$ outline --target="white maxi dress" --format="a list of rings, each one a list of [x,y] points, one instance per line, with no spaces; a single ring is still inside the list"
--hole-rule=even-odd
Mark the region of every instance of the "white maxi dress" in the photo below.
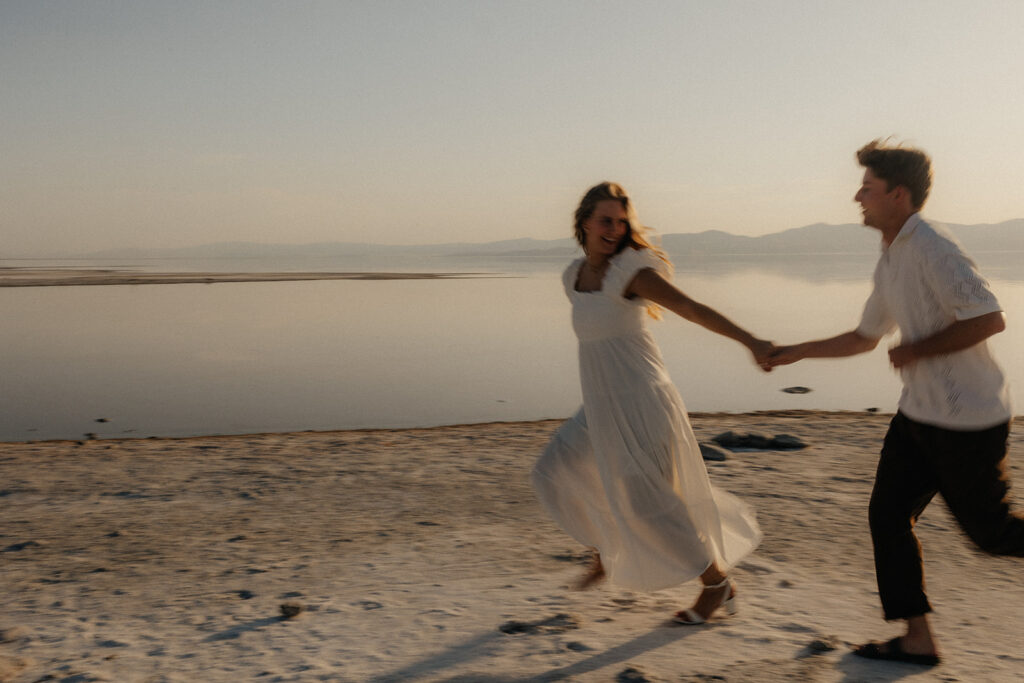
[[[737,498],[711,485],[683,401],[666,372],[659,350],[645,325],[647,300],[622,296],[638,271],[650,267],[670,279],[669,266],[649,250],[628,247],[611,259],[600,290],[580,293],[575,288],[583,258],[575,260],[563,274],[563,285],[572,305],[572,322],[579,341],[579,370],[584,406],[558,429],[530,474],[541,502],[558,525],[580,543],[597,548],[609,579],[621,587],[645,591],[663,589],[698,577],[716,560],[722,569],[732,566],[757,546],[761,536],[753,510]]]

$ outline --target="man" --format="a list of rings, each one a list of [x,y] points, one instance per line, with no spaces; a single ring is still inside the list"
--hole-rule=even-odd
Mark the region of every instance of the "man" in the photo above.
[[[882,253],[874,274],[874,286],[857,329],[835,337],[780,348],[768,363],[769,368],[805,359],[849,356],[874,350],[881,338],[899,327],[900,343],[888,352],[892,365],[899,370],[904,386],[896,416],[892,420],[881,452],[869,512],[878,586],[886,620],[906,620],[906,633],[887,642],[870,642],[854,651],[860,656],[935,666],[940,660],[927,615],[931,610],[924,588],[921,548],[912,528],[934,495],[940,492],[960,526],[981,549],[996,555],[1024,556],[1024,518],[1011,512],[1008,501],[1009,482],[1004,468],[1011,410],[1006,378],[991,356],[986,340],[1006,327],[1002,310],[984,278],[948,232],[919,215],[931,185],[931,162],[925,153],[917,149],[888,146],[877,140],[859,150],[856,157],[865,170],[862,184],[854,199],[861,205],[864,224],[882,232]]]

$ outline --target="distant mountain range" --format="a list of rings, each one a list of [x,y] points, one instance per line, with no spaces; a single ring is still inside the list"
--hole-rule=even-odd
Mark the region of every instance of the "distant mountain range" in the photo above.
[[[484,243],[457,243],[410,245],[385,245],[364,243],[334,242],[307,244],[264,244],[248,242],[225,242],[181,248],[147,249],[113,249],[78,255],[85,258],[126,259],[173,258],[253,259],[352,258],[380,259],[393,258],[440,257],[473,260],[564,260],[580,252],[572,238],[545,240],[523,238]],[[687,261],[698,258],[735,256],[837,254],[877,254],[879,249],[879,232],[858,224],[833,225],[815,224],[758,237],[742,236],[719,231],[661,235],[661,245],[675,261]],[[948,225],[969,253],[996,252],[1024,252],[1024,219],[1016,219],[996,224]]]

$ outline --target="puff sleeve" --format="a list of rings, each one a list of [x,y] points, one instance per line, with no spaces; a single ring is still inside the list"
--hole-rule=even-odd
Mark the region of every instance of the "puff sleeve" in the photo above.
[[[669,263],[658,256],[653,250],[645,248],[638,250],[628,246],[611,259],[609,269],[605,276],[603,290],[611,295],[622,296],[636,275],[642,270],[650,268],[658,273],[667,280],[672,280],[672,269]]]

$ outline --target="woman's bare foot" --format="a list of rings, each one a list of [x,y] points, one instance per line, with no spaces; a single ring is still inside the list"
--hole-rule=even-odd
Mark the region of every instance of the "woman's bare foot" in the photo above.
[[[720,607],[729,599],[735,596],[735,588],[731,582],[727,582],[721,587],[705,586],[691,609],[706,620]]]
[[[602,581],[606,578],[605,570],[601,561],[600,554],[595,550],[592,555],[590,566],[585,574],[578,580],[574,586],[575,590],[585,590],[590,588]]]
[[[728,608],[729,613],[735,613],[734,603],[729,602],[736,594],[735,588],[731,581],[724,578],[716,584],[705,584],[703,589],[697,600],[692,607],[677,612],[672,620],[677,623],[689,625],[703,624],[720,608],[724,606]]]

